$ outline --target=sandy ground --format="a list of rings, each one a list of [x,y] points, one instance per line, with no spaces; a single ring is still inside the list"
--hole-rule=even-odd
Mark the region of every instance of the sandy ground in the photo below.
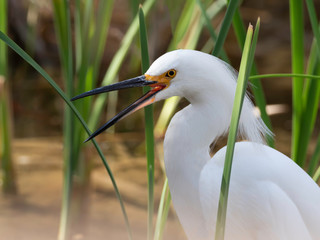
[[[62,191],[62,147],[61,140],[56,138],[35,138],[33,139],[15,139],[14,144],[14,157],[17,164],[18,195],[12,196],[0,195],[0,240],[32,240],[57,239],[59,223]],[[92,148],[89,152],[95,160],[94,168],[91,177],[91,184],[88,196],[88,208],[85,216],[85,227],[79,231],[73,233],[71,239],[92,239],[96,240],[105,239],[128,239],[124,221],[119,204],[107,174]],[[126,208],[133,233],[133,239],[146,239],[147,215],[147,197],[146,168],[145,159],[141,156],[132,157],[128,153],[127,146],[120,141],[116,141],[110,144],[101,144],[102,148],[112,150],[113,154],[107,157],[116,179],[121,193],[125,201]],[[175,214],[171,211],[167,222],[164,239],[186,239]],[[158,206],[163,180],[160,166],[157,163],[155,194],[155,206]]]

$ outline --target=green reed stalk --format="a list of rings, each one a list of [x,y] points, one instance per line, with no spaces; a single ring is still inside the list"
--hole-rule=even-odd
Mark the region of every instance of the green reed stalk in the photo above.
[[[212,52],[212,55],[219,57],[221,51],[226,38],[228,32],[231,25],[234,14],[239,4],[239,1],[237,0],[230,0],[222,23],[220,31],[217,38],[216,44]]]
[[[14,42],[10,38],[0,31],[0,39],[5,42],[8,46],[18,54],[29,64],[38,72],[43,76],[65,102],[69,107],[85,129],[88,135],[91,135],[91,132],[88,127],[81,115],[76,108],[69,99],[69,98],[54,81],[43,68],[42,68],[23,50]],[[129,239],[132,239],[131,231],[128,219],[122,199],[114,177],[110,168],[100,148],[94,139],[92,141],[109,175],[113,185],[115,192],[120,204],[121,208],[125,221],[129,237]]]
[[[299,140],[300,142],[299,146],[300,150],[298,153],[298,159],[301,159],[301,166],[305,167],[307,151],[312,134],[314,130],[316,119],[318,111],[320,96],[320,81],[316,79],[308,78],[305,81],[305,87],[304,85],[302,100],[303,98],[303,105],[300,130],[300,136]],[[307,68],[307,73],[312,74],[317,74],[319,62],[317,51],[313,49],[317,47],[314,43],[310,53],[309,60]]]
[[[200,19],[194,19],[198,17],[196,14],[190,14],[189,11],[194,11],[194,9],[189,10],[190,6],[186,4],[178,21],[176,29],[174,33],[173,39],[169,46],[168,51],[175,50],[180,44],[184,43],[182,48],[193,49],[197,46],[194,43],[198,41],[199,35],[205,21],[200,21]],[[179,97],[171,97],[173,98],[166,99],[163,107],[157,122],[155,126],[155,134],[158,136],[164,133],[165,129],[174,113],[176,109],[180,99]],[[219,14],[225,5],[225,0],[216,0],[213,4],[207,8],[206,14],[209,19],[213,18]],[[195,32],[192,28],[197,28],[197,34],[189,34]],[[199,7],[199,13],[201,13],[201,7]],[[185,26],[186,21],[190,25]],[[188,41],[187,39],[191,38],[194,40]],[[189,29],[189,31],[183,30],[184,28]],[[181,36],[176,38],[175,35]],[[193,43],[191,44],[184,44],[186,43]],[[183,36],[181,32],[185,34]]]
[[[299,133],[299,150],[297,153],[297,159],[300,159],[301,166],[305,166],[307,150],[314,127],[318,110],[320,93],[320,82],[314,79],[306,79],[303,91],[302,101],[303,99],[301,118],[301,123]],[[311,74],[315,74],[319,67],[320,45],[320,33],[315,8],[313,2],[309,0],[306,0],[309,16],[314,36],[314,41],[311,48],[308,63],[307,69],[307,73]]]
[[[2,184],[2,191],[5,193],[16,193],[16,185],[14,171],[14,165],[12,157],[12,152],[11,145],[12,141],[11,134],[12,134],[11,119],[10,103],[8,81],[8,74],[7,70],[8,66],[7,61],[7,48],[5,44],[1,42],[0,45],[0,172]],[[0,30],[6,33],[7,31],[7,0],[0,0]]]
[[[304,23],[303,12],[304,8],[303,5],[303,1],[299,0],[290,0],[290,17],[291,35],[292,73],[304,73]],[[299,152],[299,148],[300,140],[299,142],[300,134],[301,117],[302,111],[302,99],[301,99],[303,91],[303,79],[295,77],[293,79],[293,101],[292,132],[292,147],[291,151],[292,155],[292,159],[300,165],[301,165],[303,159],[298,159]]]
[[[266,111],[266,102],[262,86],[260,79],[251,79],[251,84],[252,82],[253,86],[251,89],[253,93],[256,104],[259,108],[261,116],[262,119],[268,128],[272,131],[272,128],[271,121]],[[246,35],[245,28],[239,9],[238,8],[235,12],[232,23],[233,23],[233,27],[239,44],[241,49],[243,49],[244,44]],[[274,147],[274,140],[271,136],[267,136],[267,142],[269,146]],[[251,70],[251,75],[257,75],[258,71],[255,63],[253,63],[252,72]]]
[[[305,99],[306,97],[305,105],[309,110],[306,115],[303,119],[306,119],[303,124],[307,126],[309,122],[309,128],[305,127],[305,128],[309,129],[309,138],[306,140],[309,142],[312,132],[315,128],[315,124],[318,111],[320,96],[320,81],[315,79],[306,79],[306,90]],[[316,48],[316,44],[313,44],[310,54],[308,67],[307,71],[316,74],[320,77],[319,58],[320,54],[315,54],[318,52],[313,50],[315,46]],[[309,163],[308,171],[309,175],[313,176],[317,166],[319,165],[320,159],[319,155],[320,149],[319,150],[320,144],[320,136],[319,138]],[[304,129],[300,130],[304,132]]]
[[[144,108],[145,118],[145,133],[146,143],[147,165],[148,187],[148,218],[147,235],[147,239],[151,240],[153,235],[153,224],[154,202],[154,145],[153,122],[153,107],[154,106],[150,105]],[[148,46],[146,26],[142,6],[140,5],[139,9],[140,43],[141,50],[142,68],[142,72],[145,73],[148,69],[150,64],[149,59]],[[148,92],[151,88],[148,86],[143,88],[144,93]]]
[[[320,176],[320,168],[319,164],[320,160],[320,134],[318,134],[318,136],[316,144],[314,151],[310,160],[309,169],[308,167],[308,172],[312,177],[313,175],[313,179],[317,182]],[[319,56],[320,55],[319,53],[317,58],[317,60],[314,66],[317,66],[315,70],[314,68],[314,73],[317,73],[319,78],[320,78]],[[317,102],[318,105],[316,107],[314,116],[315,115],[317,114],[317,112],[319,104],[319,100]],[[311,63],[313,58],[312,56],[313,52],[311,48],[311,52],[310,61]],[[320,48],[319,46],[320,42],[317,38],[318,51],[318,53]],[[319,167],[316,169],[317,165]],[[311,64],[308,65],[312,65],[312,62]],[[319,95],[318,98],[319,99]]]
[[[78,93],[90,90],[96,86],[98,73],[100,65],[112,12],[113,1],[99,1],[95,8],[93,2],[76,0],[75,3],[75,42],[75,62],[73,65],[71,36],[72,31],[70,21],[69,5],[67,5],[67,1],[54,1],[55,11],[56,28],[59,38],[59,44],[62,66],[66,81],[66,89],[69,96],[71,97]],[[90,165],[90,159],[85,158],[83,143],[82,142],[85,137],[85,133],[80,123],[72,119],[72,114],[69,121],[70,110],[66,108],[66,129],[65,134],[67,145],[65,142],[66,150],[70,152],[67,156],[70,165],[68,169],[71,175],[68,179],[72,182],[68,191],[77,191],[78,197],[72,200],[75,206],[71,214],[72,222],[77,229],[82,230],[85,225],[84,216],[86,215],[85,210],[89,208],[86,202],[91,170]],[[76,104],[85,120],[89,119],[92,102],[91,97],[77,102]],[[77,176],[76,181],[73,182],[73,176]],[[74,64],[76,69],[75,75],[73,72]],[[63,220],[62,225],[67,224]],[[69,195],[69,205],[71,200]]]
[[[257,79],[270,78],[288,77],[311,78],[309,79],[320,79],[320,76],[316,75],[306,74],[302,74],[284,73],[274,73],[272,74],[267,74],[253,75],[248,78],[251,80]]]
[[[70,109],[65,106],[64,125],[64,171],[63,192],[61,212],[60,223],[58,237],[59,240],[63,240],[69,238],[70,210],[70,205],[72,190],[73,180],[72,182],[74,158],[74,153],[72,148],[73,144],[74,121],[74,117]],[[56,22],[56,31],[58,36],[60,55],[61,57],[62,69],[65,81],[66,95],[70,98],[74,95],[73,90],[73,72],[72,49],[71,29],[70,14],[67,0],[62,1],[54,0],[53,3]]]
[[[222,240],[224,239],[226,216],[228,199],[228,195],[231,172],[234,149],[235,144],[237,136],[238,128],[242,105],[245,93],[249,75],[251,71],[254,55],[259,29],[260,24],[260,20],[258,19],[255,30],[253,36],[253,29],[252,25],[249,25],[243,51],[238,78],[231,120],[229,133],[225,160],[223,174],[221,184],[221,189],[220,193],[218,211],[216,225],[215,240]]]
[[[163,235],[164,230],[168,214],[170,209],[171,197],[170,190],[169,192],[168,180],[169,179],[165,178],[164,185],[162,191],[161,197],[158,210],[157,219],[155,229],[154,240],[161,240]]]
[[[317,182],[320,176],[320,165],[316,170],[316,164],[318,164],[320,160],[320,135],[319,133],[316,145],[314,152],[310,161],[311,162],[310,165],[309,174],[311,169],[311,171],[313,172],[311,172],[314,180],[315,181]]]
[[[211,38],[214,42],[217,41],[217,36],[213,27],[211,23],[211,21],[209,17],[201,0],[197,0],[197,4],[198,4],[201,10],[202,16],[205,22],[205,24],[210,34]],[[228,56],[227,55],[223,48],[221,50],[221,59],[227,62],[229,62]]]
[[[116,77],[128,51],[131,44],[139,29],[139,20],[137,15],[133,21],[122,40],[121,45],[119,49],[113,58],[107,71],[103,79],[102,84],[103,86],[108,85],[112,83]],[[95,128],[98,122],[107,98],[107,94],[103,94],[98,96],[92,108],[93,109],[92,114],[90,117],[89,124],[88,124],[91,129]],[[147,15],[154,4],[156,0],[146,0],[143,5],[145,15]]]

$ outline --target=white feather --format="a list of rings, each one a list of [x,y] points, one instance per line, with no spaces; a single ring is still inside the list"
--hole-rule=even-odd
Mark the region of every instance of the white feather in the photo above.
[[[171,69],[175,69],[178,73],[171,81],[170,86],[155,96],[156,101],[168,98],[172,96],[180,96],[186,98],[191,104],[179,112],[172,118],[165,137],[164,146],[165,167],[174,206],[181,223],[189,239],[214,239],[214,234],[221,179],[225,155],[225,148],[218,151],[212,159],[209,155],[208,148],[211,142],[228,131],[229,127],[236,85],[235,74],[230,66],[218,59],[210,55],[196,51],[188,50],[178,50],[165,54],[154,62],[146,74],[151,75],[159,75]],[[251,142],[236,143],[232,170],[226,229],[226,240],[237,239],[251,240],[256,239],[315,239],[320,239],[320,189],[310,177],[290,159],[279,152],[262,144],[263,138],[269,131],[260,119],[253,114],[253,104],[246,95],[244,102],[239,125],[239,133]]]

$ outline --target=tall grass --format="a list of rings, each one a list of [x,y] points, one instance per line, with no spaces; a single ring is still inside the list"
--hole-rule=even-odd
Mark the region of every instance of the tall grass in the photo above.
[[[146,143],[147,165],[148,187],[148,218],[147,235],[147,239],[151,240],[153,236],[153,223],[154,201],[154,145],[153,122],[153,106],[151,105],[144,108],[145,118],[145,133]],[[139,11],[139,24],[141,56],[141,60],[142,72],[145,73],[148,69],[150,64],[149,57],[147,36],[146,27],[143,10],[140,4]],[[151,88],[148,86],[142,88],[144,93],[148,92]]]
[[[303,18],[303,5],[301,1],[290,0],[290,12],[292,51],[292,73],[284,74],[258,75],[257,67],[252,61],[258,30],[254,34],[253,43],[249,44],[253,29],[249,28],[247,37],[237,0],[231,0],[228,4],[226,0],[208,1],[166,1],[171,16],[172,40],[168,46],[168,51],[178,48],[207,49],[227,61],[228,57],[223,48],[224,42],[232,24],[239,44],[243,51],[238,83],[242,91],[237,92],[238,101],[235,105],[235,115],[231,124],[228,142],[228,157],[222,189],[219,217],[215,239],[223,239],[224,223],[226,219],[227,199],[228,180],[230,176],[233,144],[237,127],[237,117],[240,113],[241,101],[250,70],[249,66],[253,65],[250,80],[254,86],[252,90],[263,120],[271,130],[271,122],[265,110],[266,102],[261,84],[259,79],[287,76],[293,76],[293,103],[292,158],[303,167],[317,180],[320,176],[319,160],[320,156],[320,134],[317,134],[317,141],[314,149],[310,149],[310,139],[315,133],[315,124],[318,113],[320,94],[319,68],[320,44],[319,24],[312,0],[306,0],[309,18],[312,26],[314,41],[307,61],[305,61]],[[80,219],[84,213],[81,208],[75,213],[70,212],[71,203],[84,206],[86,200],[85,195],[90,177],[90,159],[84,158],[86,149],[82,143],[91,130],[96,128],[106,103],[107,94],[101,95],[94,99],[90,98],[77,101],[75,107],[68,99],[79,93],[92,89],[98,84],[98,74],[113,9],[114,1],[97,1],[97,7],[90,1],[75,0],[74,13],[70,14],[69,1],[53,0],[55,16],[54,18],[59,46],[65,93],[63,92],[39,65],[2,33],[0,38],[16,51],[49,82],[66,102],[64,126],[64,144],[65,148],[64,173],[64,190],[59,235],[59,239],[66,239],[71,236],[74,219]],[[144,17],[150,13],[156,1],[146,0],[138,12],[137,1],[131,1],[133,19],[103,78],[102,85],[108,85],[116,80],[122,65],[139,30],[142,61],[142,73],[146,71],[149,65],[147,37],[147,28]],[[162,239],[171,200],[167,182],[165,179],[156,223],[153,222],[154,202],[154,150],[152,106],[145,110],[146,143],[148,183],[148,226],[147,239]],[[155,127],[155,136],[163,135],[166,127],[179,102],[179,98],[172,98],[165,102]],[[2,156],[10,155],[10,133],[4,132],[9,129],[8,113],[2,114],[1,130]],[[128,237],[131,238],[131,231],[123,203],[111,171],[96,142],[92,140],[111,178],[122,209],[128,231]],[[6,79],[6,51],[2,42],[0,42],[0,75]],[[4,32],[6,24],[6,0],[0,0],[0,19],[0,28]],[[211,20],[217,16],[227,5],[227,9],[218,31],[211,24]],[[199,46],[199,39],[204,26],[209,30],[210,38],[204,46]],[[0,111],[8,111],[8,101],[3,101],[3,96],[8,97],[6,88],[0,88],[5,93],[0,95]],[[77,199],[72,197],[76,186],[77,191],[82,188],[83,198]],[[306,153],[312,150],[310,161],[308,161]],[[268,144],[274,146],[273,140],[268,138]],[[6,165],[3,156],[2,167]],[[71,38],[74,31],[74,39]],[[9,181],[14,178],[10,176]]]
[[[71,33],[72,31],[70,21],[69,5],[67,1],[54,1],[55,16],[57,33],[59,38],[60,53],[63,71],[66,81],[66,88],[67,94],[70,98],[76,94],[93,89],[97,84],[97,79],[107,34],[112,12],[113,5],[113,1],[99,1],[96,9],[92,2],[76,0],[75,3],[75,9],[74,13],[75,19],[75,59],[72,58]],[[70,237],[68,233],[70,219],[78,225],[78,229],[83,229],[86,223],[82,221],[86,213],[85,211],[88,206],[87,191],[90,175],[91,166],[90,159],[86,159],[85,149],[82,144],[85,134],[81,125],[77,122],[75,122],[69,108],[66,108],[65,117],[65,143],[66,149],[65,166],[64,196],[63,201],[59,235],[60,240]],[[89,98],[77,102],[77,107],[86,121],[90,123],[93,100]],[[129,236],[131,239],[131,232],[122,202],[120,201],[125,218]],[[77,211],[69,214],[71,200],[73,205],[78,206]],[[71,199],[72,191],[78,191],[78,197]],[[95,110],[93,115],[96,119],[102,111],[100,108],[100,113]],[[118,69],[120,68],[121,60],[112,66]],[[94,124],[89,129],[93,129],[98,121],[94,120]],[[122,58],[123,59],[128,49],[124,49]],[[132,34],[129,39],[133,38],[134,34]],[[75,66],[75,70],[73,73],[73,66]],[[115,183],[112,176],[111,180]],[[72,187],[75,183],[76,187]]]
[[[85,130],[88,135],[91,135],[91,132],[88,127],[81,115],[77,109],[72,103],[64,92],[40,65],[35,62],[31,57],[6,35],[0,31],[0,39],[4,42],[21,57],[29,64],[40,74],[44,77],[44,78],[53,88],[56,92],[65,102],[72,111],[79,121]],[[111,180],[122,210],[125,220],[130,240],[131,238],[131,232],[128,221],[127,215],[124,207],[123,202],[114,178],[110,168],[100,148],[94,138],[92,141],[109,175]]]
[[[14,165],[12,155],[12,140],[11,142],[12,134],[12,123],[10,103],[9,85],[8,78],[7,50],[6,44],[0,41],[0,179],[2,187],[2,191],[5,193],[16,193],[16,182],[14,172]],[[7,32],[7,0],[0,0],[0,31]]]
[[[243,102],[246,91],[248,79],[251,71],[254,55],[260,24],[260,20],[258,20],[256,26],[253,36],[253,28],[251,24],[248,29],[244,46],[243,51],[237,83],[237,85],[233,107],[230,126],[226,153],[223,174],[221,184],[221,190],[219,200],[219,204],[217,216],[215,236],[215,240],[223,240],[225,231],[226,216],[228,200],[228,195],[230,180],[234,150],[235,143],[237,137],[239,121]]]
[[[73,123],[74,119],[70,108],[65,107],[64,124],[64,171],[63,192],[60,223],[58,238],[60,240],[70,237],[69,229],[70,231],[70,207],[73,185],[73,179],[74,171],[72,166],[76,160],[74,155],[73,148],[74,138],[73,140],[74,127]],[[56,32],[58,33],[58,37],[62,70],[64,76],[66,93],[67,97],[71,98],[74,93],[73,84],[74,74],[73,76],[72,46],[71,31],[70,12],[68,6],[68,2],[66,1],[53,1],[56,23]]]
[[[292,70],[293,73],[304,73],[304,29],[303,6],[303,2],[298,0],[290,0],[290,16],[291,36]],[[292,159],[298,163],[302,164],[302,159],[298,159],[300,127],[301,122],[302,110],[302,100],[301,98],[303,90],[303,79],[294,77],[293,80],[293,98],[292,103],[293,101],[292,132]]]
[[[313,175],[320,160],[317,153],[319,151],[317,145],[311,158],[309,166],[307,166],[307,152],[310,148],[309,144],[311,136],[315,129],[315,122],[318,114],[318,110],[320,95],[320,82],[313,78],[293,77],[293,101],[293,114],[292,119],[293,123],[292,128],[292,159],[297,162],[297,164],[304,168],[308,168],[309,174]],[[291,45],[292,73],[301,73],[305,72],[310,75],[318,75],[319,73],[320,39],[319,26],[313,1],[307,0],[308,13],[311,24],[314,37],[314,41],[310,50],[307,66],[305,71],[304,30],[304,7],[301,1],[290,0],[290,7],[291,39],[292,43]]]
[[[257,79],[251,79],[250,82],[251,82],[253,86],[251,87],[252,93],[253,91],[254,99],[256,104],[259,108],[261,117],[264,122],[269,129],[271,131],[272,131],[272,127],[270,118],[267,113],[266,110],[266,102],[262,86],[260,79],[256,78]],[[233,26],[239,45],[242,50],[245,42],[245,34],[246,36],[244,24],[239,10],[240,9],[236,9],[232,22],[233,22]],[[274,141],[272,137],[273,136],[267,136],[267,142],[269,146],[274,147]],[[254,61],[251,72],[251,75],[257,75],[258,73],[257,67],[255,63]]]

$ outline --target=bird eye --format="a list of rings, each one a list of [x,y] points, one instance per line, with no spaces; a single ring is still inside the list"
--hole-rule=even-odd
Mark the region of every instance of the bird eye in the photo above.
[[[172,69],[170,70],[166,73],[166,77],[173,78],[174,78],[176,74],[176,70]]]

